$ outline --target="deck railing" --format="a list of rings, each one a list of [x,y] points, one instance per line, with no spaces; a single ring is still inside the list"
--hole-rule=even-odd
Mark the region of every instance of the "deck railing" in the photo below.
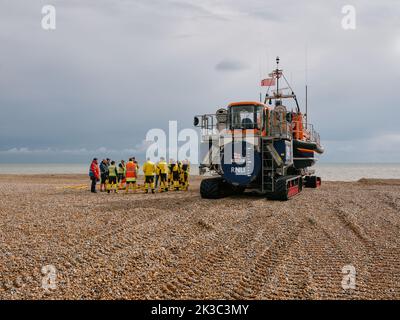
[[[267,135],[266,138],[275,139],[292,139],[292,138],[314,142],[320,145],[320,136],[315,130],[313,124],[302,122],[300,123],[295,121],[291,122],[287,121],[285,112],[275,111],[271,111],[267,121],[266,128]],[[224,129],[228,129],[225,124],[218,123],[217,118],[215,114],[206,114],[197,116],[199,122],[197,126],[201,129],[201,133],[202,141],[206,141],[218,138],[220,134]]]

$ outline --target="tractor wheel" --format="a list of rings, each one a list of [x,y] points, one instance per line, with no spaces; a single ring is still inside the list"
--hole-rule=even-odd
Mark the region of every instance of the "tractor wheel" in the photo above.
[[[219,199],[223,197],[224,197],[223,193],[221,189],[221,186],[223,182],[222,178],[210,178],[212,179],[208,179],[202,180],[200,187],[200,193],[202,198],[209,199]]]
[[[294,177],[292,177],[288,176],[277,179],[275,183],[275,190],[273,194],[269,195],[269,198],[273,200],[286,201],[298,194],[302,191],[303,183],[303,179],[300,177],[293,179]]]
[[[307,176],[305,180],[305,187],[308,188],[317,188],[321,186],[321,179],[320,177],[312,176]]]
[[[275,183],[275,189],[274,193],[269,196],[270,199],[275,200],[287,201],[288,199],[287,181],[286,180],[285,178],[280,178],[282,179],[278,179]]]
[[[236,187],[232,186],[232,194],[237,195],[242,195],[245,191],[245,187]]]

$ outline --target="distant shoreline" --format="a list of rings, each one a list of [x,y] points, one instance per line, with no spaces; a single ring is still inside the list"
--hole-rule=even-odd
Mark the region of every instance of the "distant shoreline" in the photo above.
[[[400,163],[386,163],[382,164],[376,163],[351,163],[347,164],[343,163],[320,163],[313,167],[316,171],[316,175],[320,176],[323,181],[347,181],[352,182],[357,181],[363,178],[372,179],[400,179]],[[88,176],[89,164],[0,164],[0,175],[22,175],[26,176],[35,175],[77,175]],[[199,174],[198,165],[191,165],[191,176],[196,176]]]
[[[18,181],[23,180],[36,180],[34,181],[42,180],[45,182],[64,180],[68,181],[69,180],[84,182],[89,183],[89,177],[85,174],[45,174],[41,173],[25,174],[0,174],[0,180],[9,180],[11,177]],[[359,178],[361,179],[351,181],[329,180],[323,181],[326,183],[357,183],[367,185],[400,185],[400,179],[376,178]],[[207,178],[207,176],[193,175],[190,177],[195,181],[200,181],[203,179]],[[138,179],[143,180],[145,176],[139,175]]]

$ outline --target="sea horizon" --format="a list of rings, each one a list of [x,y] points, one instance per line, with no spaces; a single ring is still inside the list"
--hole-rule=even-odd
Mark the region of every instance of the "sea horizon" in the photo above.
[[[354,162],[322,162],[317,164],[312,168],[316,170],[316,175],[321,176],[324,181],[357,181],[363,178],[370,179],[400,179],[400,163]],[[24,174],[28,175],[43,174],[87,174],[89,169],[89,163],[0,163],[0,174]],[[192,165],[191,169],[192,175],[198,175],[198,165]]]

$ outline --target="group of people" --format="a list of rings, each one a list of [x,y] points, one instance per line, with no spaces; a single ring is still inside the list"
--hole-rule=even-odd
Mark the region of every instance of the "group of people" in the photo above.
[[[116,193],[120,190],[124,190],[128,193],[131,190],[135,191],[139,189],[138,180],[140,167],[134,156],[126,162],[122,159],[118,165],[110,159],[103,159],[99,165],[98,159],[94,158],[90,166],[89,174],[91,181],[91,192],[96,194],[96,185],[100,181],[100,192]],[[171,159],[168,164],[164,158],[160,158],[159,162],[155,163],[149,159],[143,164],[142,171],[144,175],[144,182],[143,189],[145,193],[149,193],[149,189],[154,194],[157,188],[159,192],[166,192],[170,190],[180,191],[179,190],[187,191],[189,187],[190,164],[188,160],[180,161],[175,161]]]

